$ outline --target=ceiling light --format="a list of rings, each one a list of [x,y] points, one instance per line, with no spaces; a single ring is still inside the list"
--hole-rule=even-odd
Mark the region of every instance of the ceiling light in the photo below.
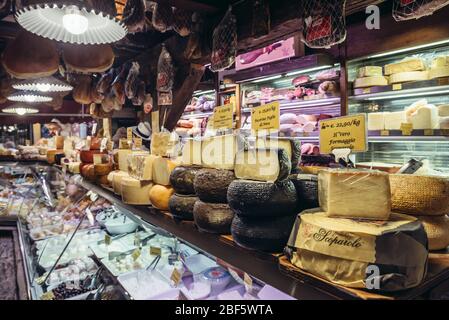
[[[70,91],[74,88],[68,84],[53,77],[45,77],[47,78],[34,79],[26,80],[18,82],[12,85],[13,88],[17,90],[33,91],[46,92],[63,92]]]
[[[27,30],[37,35],[50,39],[67,43],[82,44],[103,44],[116,42],[125,37],[128,31],[126,26],[114,17],[107,13],[101,11],[90,5],[86,1],[72,0],[66,1],[58,1],[55,3],[43,3],[27,6],[18,11],[15,16],[18,23]]]
[[[16,102],[40,103],[50,102],[54,99],[51,96],[43,95],[36,93],[24,91],[19,91],[7,97],[8,100]]]
[[[9,107],[2,110],[3,113],[8,113],[20,115],[31,114],[38,113],[38,109],[25,107]]]
[[[292,72],[286,74],[287,77],[295,75],[307,73],[315,71],[323,70],[324,69],[330,68],[333,66],[331,65],[325,65],[321,66],[305,69]]]
[[[414,51],[421,49],[424,49],[436,46],[444,45],[445,44],[449,44],[449,39],[444,40],[421,45],[405,48],[400,49],[386,52],[369,56],[364,59],[371,59],[389,56],[407,52]]]

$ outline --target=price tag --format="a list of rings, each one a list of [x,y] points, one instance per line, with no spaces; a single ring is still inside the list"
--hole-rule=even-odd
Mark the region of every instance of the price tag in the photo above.
[[[111,138],[111,119],[109,118],[103,118],[103,126],[104,134],[106,138]]]
[[[152,131],[153,133],[157,133],[160,132],[160,114],[159,110],[157,110],[152,112],[151,113],[151,125]]]
[[[253,281],[251,277],[245,272],[244,275],[244,284],[247,292],[252,292],[253,286]]]
[[[97,200],[98,199],[98,195],[95,193],[93,191],[90,195],[91,202],[92,200],[93,202]]]
[[[150,255],[161,255],[161,248],[157,247],[150,246]]]
[[[93,163],[96,164],[102,164],[102,155],[100,154],[94,154],[93,157]]]
[[[449,77],[445,77],[443,78],[439,78],[438,81],[438,85],[448,85],[449,83]]]
[[[425,129],[424,132],[424,136],[434,136],[434,130],[432,129]]]
[[[130,126],[128,129],[127,127],[127,139],[128,141],[132,141],[133,136],[132,129]]]
[[[175,268],[174,268],[172,273],[170,277],[170,278],[174,283],[176,287],[180,282],[181,280],[181,275],[179,271]]]
[[[101,140],[100,151],[102,152],[107,148],[108,138],[104,138]]]
[[[104,239],[105,243],[107,246],[111,244],[112,240],[111,236],[109,234],[105,234]]]
[[[402,90],[402,84],[400,83],[396,84],[394,84],[392,85],[392,89],[393,91]]]
[[[108,140],[107,145],[106,147],[108,151],[112,151],[113,149],[113,142],[110,140]]]
[[[405,136],[410,136],[412,133],[413,129],[413,125],[410,123],[402,123],[400,127],[401,132],[402,130],[402,135]]]
[[[38,285],[40,285],[44,284],[44,282],[48,273],[46,272],[45,274],[40,277],[39,277],[35,280]]]
[[[215,108],[214,107],[213,124],[213,128],[216,129],[232,129],[233,127],[233,105],[231,104],[226,104],[228,105],[219,106]]]
[[[119,140],[119,149],[130,149],[130,147],[127,139],[122,138],[122,139]]]
[[[353,152],[364,152],[368,149],[367,140],[366,114],[357,114],[357,115],[341,117],[323,120],[319,121],[319,126],[320,130],[319,134],[320,146],[320,152],[324,154],[330,154],[335,149],[349,149]]]
[[[137,149],[141,149],[142,147],[142,138],[138,137],[140,138],[135,137],[137,138],[134,138],[134,148]]]
[[[380,133],[381,136],[389,136],[390,135],[389,130],[381,130]]]
[[[95,136],[97,128],[97,123],[96,122],[93,124],[92,131],[91,135],[94,136]]]
[[[252,109],[251,118],[251,126],[252,130],[271,129],[279,129],[280,125],[280,106],[279,102],[274,102],[269,104],[264,105]]]
[[[309,137],[310,134],[307,132],[303,132],[302,135],[304,137]]]
[[[49,291],[41,295],[40,299],[43,300],[53,300],[55,297],[54,293],[52,292],[54,291]]]
[[[363,94],[370,94],[371,92],[371,88],[364,88],[363,90]]]
[[[132,254],[132,257],[135,262],[138,258],[139,258],[141,254],[141,250],[138,248],[134,250]]]
[[[137,229],[136,232],[134,235],[134,246],[139,247],[140,247],[141,241],[140,237],[137,233]]]

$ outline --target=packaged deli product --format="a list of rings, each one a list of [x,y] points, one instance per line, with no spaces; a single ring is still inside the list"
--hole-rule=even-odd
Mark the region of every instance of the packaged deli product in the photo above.
[[[404,290],[419,285],[425,276],[428,256],[427,241],[427,236],[423,226],[416,218],[410,216],[392,213],[388,221],[370,221],[328,217],[325,212],[315,210],[302,212],[297,218],[289,239],[286,252],[292,264],[314,275],[343,286],[373,290],[390,291]],[[377,271],[378,277],[372,278],[373,271]]]

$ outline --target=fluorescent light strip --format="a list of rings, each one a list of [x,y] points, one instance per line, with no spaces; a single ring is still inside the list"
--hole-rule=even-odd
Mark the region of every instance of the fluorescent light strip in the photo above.
[[[250,82],[257,83],[264,82],[272,80],[278,79],[282,77],[282,75],[275,75],[277,76],[273,76],[265,78],[254,80]]]
[[[300,70],[292,72],[286,74],[287,77],[299,74],[301,74],[309,72],[321,70],[325,69],[330,68],[333,66],[331,65],[326,65],[322,66],[316,67]]]
[[[435,91],[427,92],[413,93],[405,94],[391,95],[376,97],[371,97],[366,100],[368,100],[372,101],[379,100],[383,100],[395,98],[401,98],[416,97],[423,96],[436,95],[440,94],[449,93],[449,90],[443,90],[441,91]]]
[[[215,93],[215,90],[208,90],[204,91],[198,90],[194,92],[193,95],[203,95],[208,94]]]
[[[449,44],[449,38],[445,40],[439,41],[422,45],[415,46],[407,48],[400,49],[383,53],[372,55],[370,57],[369,55],[367,59],[371,59],[383,57],[411,51],[428,48],[431,47],[445,44]]]

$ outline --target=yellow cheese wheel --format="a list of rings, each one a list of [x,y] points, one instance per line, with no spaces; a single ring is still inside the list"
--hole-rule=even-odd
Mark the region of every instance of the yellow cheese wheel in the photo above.
[[[112,170],[112,164],[110,163],[102,163],[100,164],[94,164],[95,175],[101,176],[105,175],[107,176]]]
[[[95,180],[95,172],[94,165],[92,164],[86,164],[81,167],[81,175],[87,179],[92,181]]]
[[[169,201],[170,197],[174,194],[174,189],[171,187],[164,186],[160,185],[155,185],[150,189],[149,196],[150,200],[153,206],[161,210],[168,211],[169,209]]]
[[[432,217],[428,216],[423,216],[417,217],[422,223],[427,234],[429,242],[429,250],[439,250],[447,248],[449,245],[449,218],[447,215],[437,216]]]

